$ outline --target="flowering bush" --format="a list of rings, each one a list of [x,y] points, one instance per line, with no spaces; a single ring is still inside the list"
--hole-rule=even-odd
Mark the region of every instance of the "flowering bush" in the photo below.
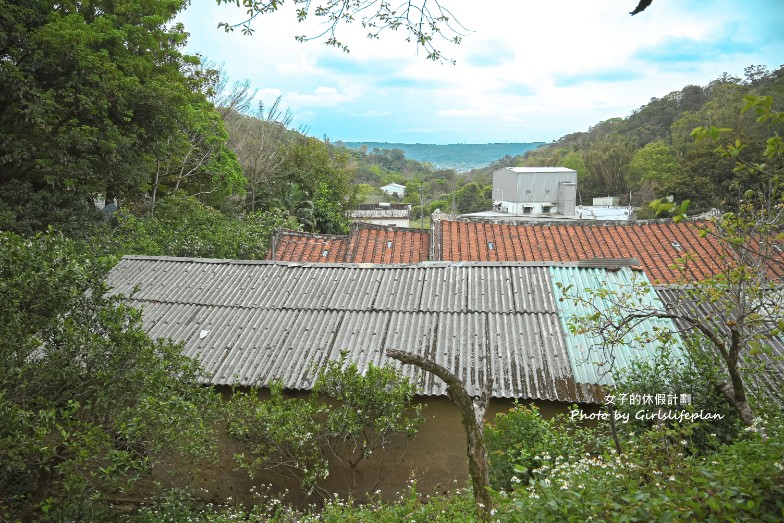
[[[485,435],[491,470],[491,486],[496,489],[509,489],[517,483],[527,484],[534,469],[545,470],[554,463],[557,458],[569,459],[582,455],[592,438],[590,430],[578,426],[571,416],[558,415],[550,419],[543,418],[535,405],[528,406],[517,404],[506,413],[498,413],[493,423],[486,426]]]
[[[746,432],[742,439],[713,454],[700,456],[690,455],[683,449],[689,442],[671,429],[653,429],[636,437],[630,445],[627,455],[619,456],[612,452],[596,457],[586,456],[572,463],[558,459],[554,466],[534,471],[534,478],[527,487],[520,487],[499,504],[500,520],[506,521],[780,521],[784,512],[784,441],[777,426],[765,440],[754,430]]]

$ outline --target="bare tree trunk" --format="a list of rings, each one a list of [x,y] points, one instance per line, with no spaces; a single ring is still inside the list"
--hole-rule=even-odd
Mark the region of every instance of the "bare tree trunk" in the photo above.
[[[420,356],[397,350],[388,349],[386,352],[389,357],[396,359],[405,364],[411,364],[435,375],[445,382],[448,388],[448,397],[460,410],[467,439],[467,455],[470,475],[477,508],[477,515],[480,520],[490,520],[492,507],[492,500],[489,490],[489,469],[483,433],[483,420],[489,401],[492,389],[492,378],[488,376],[481,395],[477,398],[471,398],[467,391],[463,382],[451,372],[442,366]]]
[[[157,190],[159,185],[160,171],[161,169],[160,160],[156,160],[156,170],[152,193],[151,198],[151,203],[150,216],[154,216],[154,212],[156,203]]]
[[[730,334],[730,347],[725,359],[730,379],[730,383],[725,382],[718,385],[718,391],[722,393],[741,418],[745,425],[750,426],[754,425],[753,421],[756,416],[748,402],[744,381],[739,366],[739,358],[741,343],[741,334],[737,329],[732,329]]]

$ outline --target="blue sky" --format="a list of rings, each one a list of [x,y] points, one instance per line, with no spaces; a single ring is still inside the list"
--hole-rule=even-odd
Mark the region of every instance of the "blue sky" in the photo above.
[[[191,36],[186,50],[223,64],[232,82],[250,80],[258,100],[270,104],[278,95],[294,115],[294,127],[305,126],[313,136],[346,141],[378,141],[412,143],[474,143],[550,141],[613,117],[624,117],[654,97],[660,97],[689,84],[705,85],[725,72],[742,77],[744,67],[752,64],[778,68],[784,61],[784,0],[656,0],[642,15],[628,16],[638,0],[490,0],[481,3],[474,0],[441,0],[469,31],[460,45],[444,44],[440,49],[457,64],[431,62],[399,33],[387,32],[378,40],[367,40],[359,23],[341,27],[338,37],[351,48],[348,54],[317,41],[297,43],[294,36],[319,34],[319,26],[311,22],[297,23],[290,1],[278,12],[255,19],[253,36],[224,32],[217,23],[242,21],[244,10],[233,5],[218,6],[214,0],[197,0],[180,17]]]

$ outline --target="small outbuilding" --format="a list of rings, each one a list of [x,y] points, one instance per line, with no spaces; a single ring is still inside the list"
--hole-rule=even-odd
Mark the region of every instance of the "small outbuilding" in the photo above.
[[[418,385],[427,420],[411,443],[402,464],[390,472],[377,488],[392,495],[414,474],[421,492],[428,492],[466,480],[465,439],[458,410],[446,399],[446,388],[439,378],[386,357],[386,349],[398,349],[421,355],[451,370],[465,382],[469,394],[478,395],[489,376],[493,378],[492,399],[489,415],[508,408],[514,400],[536,403],[545,415],[564,410],[576,403],[588,409],[602,401],[602,386],[612,381],[601,369],[603,356],[591,352],[591,340],[569,332],[569,317],[582,312],[567,299],[560,300],[560,289],[571,284],[574,288],[615,289],[646,278],[643,273],[629,269],[637,260],[597,260],[575,263],[472,263],[428,262],[411,265],[365,265],[125,256],[109,275],[109,283],[117,293],[132,294],[132,304],[142,309],[144,326],[150,335],[183,343],[183,352],[203,366],[205,383],[221,388],[240,387],[265,388],[278,379],[290,393],[311,390],[315,371],[346,350],[349,360],[364,370],[371,364],[394,366]],[[614,352],[617,367],[623,366],[636,357],[649,357],[655,347],[640,344],[639,337]],[[231,464],[223,464],[217,488],[234,497],[247,477],[232,470]],[[639,324],[640,331],[675,327],[669,319],[648,319]],[[331,488],[341,491],[339,476]],[[652,289],[646,300],[658,301]],[[374,482],[360,483],[360,488],[371,488]]]
[[[398,196],[402,198],[405,194],[406,186],[396,183],[391,183],[380,187],[380,190],[390,195],[394,195]]]

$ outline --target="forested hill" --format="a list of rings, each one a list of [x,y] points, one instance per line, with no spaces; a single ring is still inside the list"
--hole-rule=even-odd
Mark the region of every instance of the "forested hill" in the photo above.
[[[545,142],[515,143],[465,144],[450,144],[446,145],[428,144],[414,144],[375,142],[338,142],[350,149],[361,149],[364,145],[370,152],[374,149],[386,150],[397,149],[402,150],[407,158],[432,164],[436,169],[454,169],[458,171],[465,171],[485,166],[496,160],[508,156],[519,156],[541,145]]]
[[[743,111],[746,96],[769,96],[773,111],[784,108],[784,66],[771,72],[764,66],[745,67],[743,79],[726,73],[705,86],[689,85],[658,98],[654,98],[624,118],[612,118],[598,123],[585,132],[575,132],[527,153],[517,165],[530,166],[565,166],[576,170],[578,175],[578,197],[587,202],[593,197],[607,195],[618,196],[623,204],[627,202],[631,191],[633,205],[643,205],[646,212],[651,211],[644,204],[654,199],[671,196],[677,201],[691,200],[691,212],[731,206],[748,190],[758,190],[768,183],[766,176],[738,175],[737,160],[748,164],[765,163],[766,140],[773,132],[781,135],[784,130],[780,124],[767,124],[759,122],[754,111]],[[696,141],[691,134],[696,127],[715,127],[720,136],[718,144],[728,145],[738,139],[746,145],[736,158],[729,155],[722,156],[715,153],[716,143],[712,140]],[[767,166],[780,170],[781,164]]]

